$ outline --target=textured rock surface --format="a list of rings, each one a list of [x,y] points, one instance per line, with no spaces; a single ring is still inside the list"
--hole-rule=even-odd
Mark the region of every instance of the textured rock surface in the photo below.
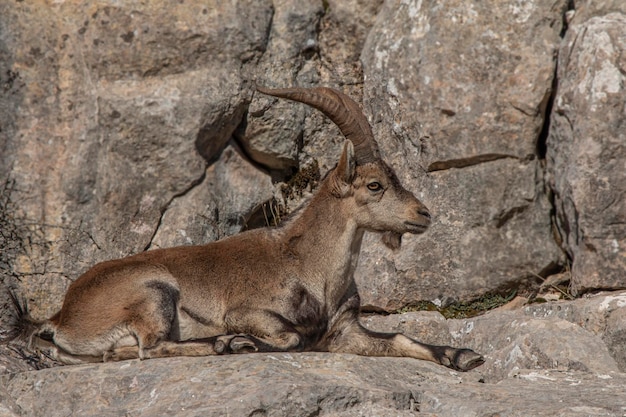
[[[4,375],[0,380],[0,398],[5,408],[16,415],[35,416],[80,415],[84,416],[153,415],[264,415],[277,416],[322,415],[357,416],[362,415],[403,416],[407,415],[470,416],[498,415],[507,416],[622,416],[626,409],[626,374],[619,372],[602,339],[600,329],[621,329],[622,339],[615,351],[624,352],[624,321],[612,322],[626,311],[626,292],[600,294],[588,299],[529,306],[511,311],[495,311],[474,319],[445,321],[438,313],[420,312],[386,316],[368,316],[362,320],[368,327],[380,330],[400,330],[422,341],[470,346],[486,356],[486,364],[468,373],[460,374],[443,367],[417,360],[398,358],[371,358],[348,355],[312,353],[281,353],[138,361],[82,366],[70,366]]]
[[[375,315],[363,318],[363,323],[371,329],[381,331],[401,331],[427,343],[468,347],[484,355],[488,362],[479,370],[487,382],[496,382],[513,376],[518,369],[555,369],[571,371],[588,371],[596,373],[604,373],[619,369],[626,371],[626,364],[623,353],[626,349],[626,323],[620,320],[626,312],[626,292],[599,294],[590,298],[572,301],[534,304],[510,311],[495,310],[479,317],[457,320],[446,320],[437,312],[417,312],[398,315],[381,316]]]
[[[139,361],[92,366],[76,366],[19,374],[7,380],[7,391],[14,399],[14,412],[19,415],[38,416],[80,415],[84,416],[155,415],[259,415],[280,416],[329,415],[352,416],[362,415],[403,416],[435,413],[439,416],[472,416],[497,414],[503,416],[580,416],[599,415],[618,416],[623,413],[626,377],[622,374],[592,374],[573,371],[519,370],[514,378],[496,384],[480,383],[480,373],[461,375],[430,364],[399,358],[367,358],[345,355],[311,354],[261,354],[224,357]],[[50,398],[56,399],[52,408]]]
[[[566,260],[553,238],[550,196],[544,185],[542,130],[552,88],[566,2],[450,3],[379,1],[281,2],[186,3],[166,8],[160,2],[134,7],[107,2],[42,4],[2,3],[2,57],[2,164],[0,174],[7,185],[2,206],[3,246],[7,249],[0,259],[3,275],[20,278],[9,283],[28,299],[36,316],[46,316],[58,307],[68,283],[95,262],[151,248],[208,241],[236,232],[271,199],[281,202],[280,183],[299,169],[317,165],[322,175],[335,164],[343,141],[336,128],[318,112],[300,105],[253,94],[251,80],[270,85],[336,85],[357,99],[362,98],[384,154],[406,185],[426,203],[437,217],[428,235],[405,238],[403,250],[393,253],[382,246],[377,236],[367,235],[357,276],[365,305],[391,311],[421,299],[443,304],[456,300],[470,300],[484,293],[537,285],[538,279],[561,268]],[[618,131],[624,108],[605,103],[602,123],[588,122],[567,133],[558,103],[568,106],[566,112],[589,113],[584,105],[592,89],[578,91],[575,108],[567,104],[566,92],[586,70],[568,71],[562,66],[560,74],[574,79],[562,82],[548,146],[553,170],[567,175],[552,178],[567,255],[574,260],[574,290],[624,286],[618,277],[623,270],[622,184],[623,157],[605,165],[601,159],[584,171],[587,179],[571,187],[573,167],[584,167],[571,146],[587,147],[578,138],[607,133],[607,145],[624,140],[609,133]],[[579,2],[560,55],[572,49],[573,66],[594,68],[596,87],[602,89],[602,64],[621,69],[619,13],[619,4]],[[569,44],[591,22],[586,51],[594,48],[605,25],[614,52],[592,62],[578,52],[582,44]],[[590,193],[586,198],[609,210],[566,195],[592,178],[609,183],[610,193]],[[564,230],[571,222],[572,206],[581,211],[579,226],[596,251],[574,242],[578,235]],[[306,193],[297,192],[285,203],[292,210]],[[607,275],[596,265],[600,257],[613,263]]]
[[[3,175],[8,169],[15,184],[11,197],[20,209],[12,215],[26,225],[31,235],[21,236],[29,245],[11,267],[20,278],[20,287],[26,298],[32,299],[33,315],[50,315],[58,306],[68,282],[96,261],[138,252],[149,246],[163,212],[177,196],[187,193],[204,175],[207,160],[215,157],[242,119],[249,92],[242,87],[242,68],[265,47],[272,11],[269,2],[195,3],[164,6],[155,2],[135,6],[105,2],[65,2],[61,4],[2,3],[2,48],[9,66],[4,62],[2,105],[11,121],[11,129],[3,130]]]
[[[426,299],[446,303],[454,299],[470,300],[488,289],[503,289],[522,281],[533,273],[544,273],[560,262],[560,253],[551,238],[548,200],[543,190],[537,143],[550,93],[565,1],[515,3],[454,1],[441,8],[438,2],[420,1],[387,1],[383,8],[364,48],[365,103],[372,116],[383,149],[410,188],[416,189],[435,215],[435,221],[428,235],[418,239],[406,239],[405,249],[394,256],[382,247],[369,244],[361,271],[376,271],[380,279],[361,281],[365,303],[393,310],[409,302],[417,294]]]
[[[151,248],[160,247],[168,247],[213,241],[236,233],[246,224],[249,215],[258,204],[273,198],[274,190],[270,177],[251,164],[242,155],[234,145],[224,149],[220,159],[207,168],[206,174],[201,183],[186,194],[176,198],[169,206],[163,215],[162,222],[152,242]]]
[[[258,66],[258,77],[256,81],[262,85],[277,83],[281,85],[314,85],[318,80],[315,68],[315,52],[318,48],[317,29],[323,10],[322,4],[318,2],[303,2],[295,0],[281,0],[276,3],[267,48]],[[253,159],[261,164],[274,169],[284,169],[298,167],[298,151],[302,144],[303,125],[305,114],[305,108],[282,101],[270,107],[268,103],[277,100],[262,97],[251,104],[246,125],[238,134],[239,140]]]
[[[554,191],[558,223],[564,246],[572,260],[572,288],[576,293],[598,288],[626,288],[626,103],[626,37],[624,33],[626,13],[612,13],[592,18],[572,26],[568,31],[559,54],[559,85],[552,114],[548,144],[548,167],[551,185]]]

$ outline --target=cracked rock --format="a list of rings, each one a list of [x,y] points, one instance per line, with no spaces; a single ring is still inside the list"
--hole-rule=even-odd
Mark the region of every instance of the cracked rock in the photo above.
[[[245,226],[247,217],[253,210],[258,202],[270,199],[274,192],[274,187],[269,176],[255,167],[238,152],[234,146],[230,146],[224,150],[221,158],[207,169],[205,179],[186,194],[175,199],[164,214],[163,219],[154,239],[152,248],[207,243],[237,233]]]
[[[182,192],[205,171],[206,162],[196,149],[197,134],[204,128],[217,129],[230,118],[236,127],[242,115],[242,105],[250,96],[249,87],[242,80],[243,64],[256,60],[266,44],[272,9],[267,1],[243,1],[225,4],[218,2],[183,4],[177,3],[165,8],[151,2],[142,5],[70,2],[50,4],[1,4],[2,91],[9,86],[4,75],[11,74],[11,94],[0,96],[3,122],[6,113],[12,129],[2,129],[2,147],[11,150],[9,161],[3,153],[1,173],[14,179],[16,191],[12,194],[33,234],[41,235],[45,248],[23,255],[19,287],[25,298],[29,299],[33,315],[41,318],[49,316],[58,309],[68,283],[96,262],[139,252],[149,244],[163,210],[171,199]],[[46,264],[46,271],[62,271],[58,274],[33,275],[30,259]],[[225,127],[221,133],[228,140],[230,134]]]
[[[559,229],[564,240],[563,245],[572,261],[572,290],[578,294],[597,288],[626,288],[626,130],[624,100],[626,93],[626,38],[624,34],[626,12],[598,16],[571,26],[567,33],[559,54],[559,87],[552,112],[548,142],[548,168],[550,183],[555,195],[555,204]]]
[[[522,9],[496,1],[472,2],[455,1],[436,8],[432,2],[396,1],[385,1],[376,23],[370,32],[362,54],[364,69],[364,100],[384,156],[391,162],[406,186],[425,202],[434,216],[431,230],[417,238],[406,236],[403,250],[392,253],[371,237],[366,238],[363,260],[357,272],[363,301],[368,305],[392,311],[415,300],[428,300],[445,303],[455,300],[471,301],[487,290],[500,290],[518,285],[530,276],[563,262],[563,256],[551,236],[550,203],[544,191],[541,164],[536,146],[555,71],[555,57],[567,1],[553,3],[527,2]]]

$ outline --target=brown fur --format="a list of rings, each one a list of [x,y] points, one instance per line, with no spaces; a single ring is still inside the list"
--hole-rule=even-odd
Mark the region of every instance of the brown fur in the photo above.
[[[401,185],[390,167],[367,151],[373,148],[376,155],[375,141],[359,138],[360,156],[355,154],[353,142],[347,141],[337,167],[325,178],[307,206],[281,227],[252,230],[205,245],[153,250],[126,258],[98,264],[75,281],[68,290],[61,310],[41,326],[35,334],[50,333],[56,349],[53,353],[57,359],[67,363],[102,360],[277,350],[313,350],[387,356],[406,356],[433,361],[457,369],[466,370],[482,364],[483,358],[472,351],[425,345],[398,334],[382,334],[366,330],[358,322],[359,303],[353,278],[364,231],[387,232],[392,245],[399,246],[402,233],[423,233],[431,222],[427,208]],[[327,89],[317,91],[324,100],[335,100],[332,118],[354,138],[360,131],[354,129],[367,123],[361,113],[354,114],[355,103],[337,91],[327,97]],[[349,102],[350,114],[346,117],[343,105]]]

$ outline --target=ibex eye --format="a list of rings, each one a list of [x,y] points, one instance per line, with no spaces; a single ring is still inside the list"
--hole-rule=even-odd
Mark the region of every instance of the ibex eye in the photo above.
[[[383,188],[381,184],[377,182],[372,182],[368,184],[367,187],[370,191],[379,191]]]

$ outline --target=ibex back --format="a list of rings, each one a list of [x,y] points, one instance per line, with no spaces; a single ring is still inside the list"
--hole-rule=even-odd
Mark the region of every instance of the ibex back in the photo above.
[[[376,356],[403,356],[432,361],[459,370],[469,370],[483,363],[483,358],[472,350],[422,344],[401,334],[379,333],[367,330],[358,322],[359,300],[353,277],[365,231],[386,233],[389,244],[399,245],[403,233],[424,233],[431,221],[429,211],[414,195],[402,187],[393,171],[381,158],[369,124],[357,104],[346,95],[328,88],[297,88],[273,90],[257,88],[262,93],[306,103],[322,111],[337,125],[347,139],[337,166],[327,175],[310,201],[281,227],[252,230],[201,246],[188,246],[150,251],[126,258],[100,263],[78,278],[69,288],[60,311],[39,326],[32,336],[33,340],[50,342],[52,356],[63,363],[72,363],[185,355],[192,356],[257,351],[293,351],[306,350],[340,352]]]

